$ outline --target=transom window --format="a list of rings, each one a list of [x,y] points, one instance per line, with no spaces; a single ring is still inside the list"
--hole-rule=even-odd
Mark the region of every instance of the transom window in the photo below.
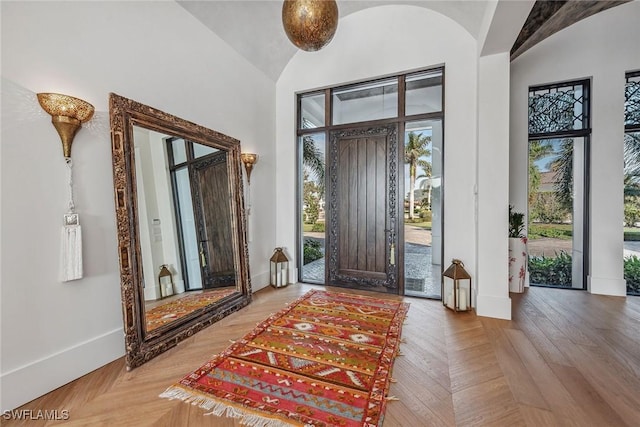
[[[531,88],[529,94],[529,132],[530,138],[545,134],[550,134],[589,129],[588,100],[588,81],[579,81],[577,82],[543,86]]]

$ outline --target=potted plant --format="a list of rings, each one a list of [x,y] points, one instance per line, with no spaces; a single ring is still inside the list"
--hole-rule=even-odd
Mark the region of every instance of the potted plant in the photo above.
[[[524,291],[525,280],[527,268],[528,253],[527,248],[527,239],[524,233],[525,224],[524,221],[524,213],[514,211],[514,207],[509,204],[509,288],[510,292],[515,292],[520,293]]]

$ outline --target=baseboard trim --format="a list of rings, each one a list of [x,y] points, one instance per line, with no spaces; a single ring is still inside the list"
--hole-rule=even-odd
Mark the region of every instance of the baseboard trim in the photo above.
[[[105,365],[123,356],[125,352],[123,330],[119,328],[48,356],[4,373],[0,374],[1,402],[2,411],[14,409]],[[62,410],[66,408],[49,408]]]
[[[604,295],[613,296],[626,296],[627,289],[626,286],[626,280],[622,279],[601,278],[590,276],[588,278],[588,291],[592,294]]]
[[[476,315],[481,316],[502,319],[511,320],[511,299],[507,297],[499,297],[483,295],[477,295],[476,304]]]
[[[265,272],[251,277],[251,279],[252,293],[254,293],[270,285],[270,281],[269,272]]]

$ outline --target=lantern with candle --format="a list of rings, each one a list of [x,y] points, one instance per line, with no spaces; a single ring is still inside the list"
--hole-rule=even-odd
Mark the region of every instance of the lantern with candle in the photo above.
[[[442,291],[443,305],[452,310],[457,311],[467,311],[471,309],[471,278],[464,268],[462,261],[458,259],[453,259],[451,265],[443,272]]]
[[[163,264],[160,268],[158,279],[160,290],[160,294],[161,298],[173,295],[174,293],[174,287],[173,276],[167,265]]]
[[[281,247],[276,247],[270,261],[270,285],[276,288],[285,287],[289,282],[289,260]]]

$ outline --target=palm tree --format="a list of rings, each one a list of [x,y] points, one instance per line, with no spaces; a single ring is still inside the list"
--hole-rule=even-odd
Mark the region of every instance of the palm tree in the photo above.
[[[539,160],[553,153],[553,147],[549,141],[541,140],[534,140],[529,142],[529,200],[532,201],[539,187],[541,178],[540,171],[536,163]]]
[[[418,166],[423,169],[424,173],[416,177],[416,180],[424,178],[419,185],[419,189],[427,191],[427,205],[430,210],[431,206],[432,173],[432,163],[426,160],[422,159],[418,161]]]
[[[556,182],[554,186],[556,199],[563,208],[571,212],[573,208],[573,150],[574,142],[572,138],[562,139],[560,146],[559,155],[552,163],[551,166],[552,170],[556,172]]]
[[[410,180],[409,185],[409,218],[414,219],[415,194],[414,196],[417,168],[423,156],[429,156],[432,152],[427,148],[431,141],[431,137],[421,134],[417,134],[413,132],[409,132],[407,142],[405,146],[405,161],[409,166],[409,176]]]
[[[324,154],[316,145],[312,135],[305,135],[303,138],[303,151],[302,155],[303,164],[316,179],[320,196],[322,198],[325,186],[325,171]]]
[[[640,185],[640,132],[631,132],[629,133],[625,133],[624,142],[624,159],[625,163],[624,166],[625,180],[628,176],[629,181]]]

